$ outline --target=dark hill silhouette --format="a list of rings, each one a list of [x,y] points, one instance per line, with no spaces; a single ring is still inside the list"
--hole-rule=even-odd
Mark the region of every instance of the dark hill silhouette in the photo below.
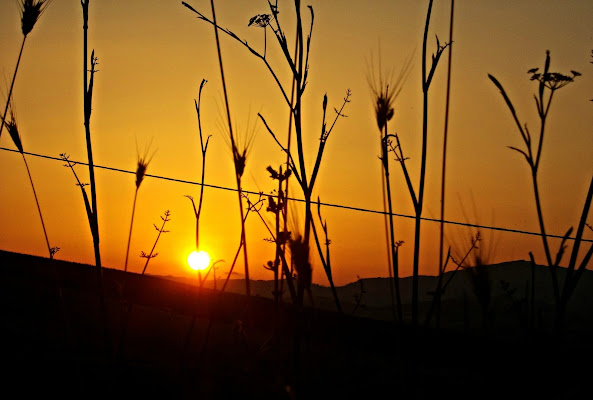
[[[354,297],[362,292],[357,282],[337,288],[346,313],[341,315],[332,309],[330,288],[316,285],[311,289],[314,306],[297,312],[287,301],[275,308],[268,281],[253,281],[252,292],[258,294],[248,299],[240,293],[224,293],[202,288],[201,295],[194,284],[103,268],[103,282],[112,348],[104,340],[97,289],[97,274],[94,266],[0,251],[0,268],[3,285],[0,295],[3,315],[0,328],[4,371],[1,375],[3,390],[25,398],[39,395],[66,398],[149,397],[218,399],[237,397],[248,399],[378,398],[386,393],[398,398],[422,398],[454,395],[457,399],[506,397],[583,398],[589,391],[587,384],[591,375],[591,301],[587,292],[591,287],[591,273],[586,273],[576,294],[566,337],[550,337],[544,324],[535,331],[526,330],[518,313],[504,307],[507,292],[495,288],[498,281],[507,279],[510,288],[516,288],[515,297],[519,299],[531,266],[524,262],[506,263],[489,267],[497,313],[486,330],[462,274],[455,277],[444,298],[442,328],[438,329],[396,325],[390,320],[388,279],[378,278],[362,280],[365,292],[357,309]],[[542,325],[550,311],[545,266],[536,270],[536,294],[541,292]],[[113,358],[122,324],[122,311],[125,304],[133,305],[123,357]],[[423,308],[436,277],[421,277]],[[402,279],[403,298],[408,298],[409,281]],[[240,291],[240,282],[230,282],[230,289]],[[297,387],[301,396],[293,396]]]
[[[487,266],[489,286],[491,290],[491,303],[493,323],[504,328],[513,335],[526,315],[531,292],[532,272],[534,283],[534,308],[543,327],[549,330],[555,308],[550,270],[547,266],[536,265],[533,270],[530,262],[525,260],[517,260]],[[481,314],[471,280],[471,270],[461,269],[456,272],[446,272],[442,282],[450,281],[442,298],[442,311],[447,317],[442,321],[441,326],[454,329],[481,329]],[[356,282],[336,287],[338,296],[343,306],[344,313],[369,318],[391,321],[393,317],[391,309],[390,278],[363,278]],[[586,270],[570,300],[569,307],[568,327],[576,331],[593,333],[593,271]],[[330,287],[316,284],[312,285],[313,306],[324,310],[337,311]],[[437,276],[419,276],[419,300],[425,310],[430,306],[437,283]],[[273,281],[259,280],[251,280],[251,290],[253,295],[272,299]],[[412,287],[410,277],[399,278],[402,302],[409,308]],[[230,279],[225,290],[234,293],[245,294],[245,282],[241,279]],[[194,285],[197,280],[170,276],[160,276],[162,278]],[[558,279],[561,284],[564,280],[565,268],[558,268]],[[463,315],[460,309],[465,305],[471,315]],[[212,281],[207,281],[204,287],[213,287]],[[283,301],[290,301],[287,293]],[[468,319],[470,326],[463,326]],[[223,285],[218,282],[218,289]]]

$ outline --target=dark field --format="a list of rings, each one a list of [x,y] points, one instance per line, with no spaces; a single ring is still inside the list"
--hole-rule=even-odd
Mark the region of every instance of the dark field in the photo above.
[[[591,391],[593,344],[592,279],[588,270],[579,283],[563,337],[552,336],[547,322],[554,307],[544,286],[538,287],[537,320],[529,330],[527,313],[521,302],[524,293],[523,264],[491,266],[492,288],[503,279],[502,270],[506,267],[513,292],[492,289],[492,304],[496,305],[485,320],[461,274],[444,299],[441,328],[413,328],[405,324],[396,326],[390,319],[388,288],[384,279],[365,279],[362,293],[358,282],[338,289],[345,313],[333,312],[329,288],[313,286],[313,306],[297,312],[287,299],[278,306],[265,294],[270,282],[253,282],[254,297],[203,289],[199,294],[197,286],[161,277],[145,276],[104,268],[102,278],[106,315],[101,312],[97,270],[91,266],[0,251],[2,322],[2,389],[14,398],[93,398],[292,399],[325,399],[434,398],[441,396],[460,398],[544,398],[548,399],[589,398]],[[120,341],[126,306],[132,306],[124,340]],[[547,270],[536,273],[538,281],[545,282]],[[433,277],[422,277],[423,286],[430,287]],[[357,308],[354,301],[356,294],[364,294]]]

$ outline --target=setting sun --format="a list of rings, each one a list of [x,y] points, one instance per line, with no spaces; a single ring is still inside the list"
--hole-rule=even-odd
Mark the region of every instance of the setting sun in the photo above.
[[[201,250],[199,251],[194,251],[190,253],[187,259],[189,266],[193,269],[198,271],[207,269],[210,264],[211,259],[209,255],[206,251]]]

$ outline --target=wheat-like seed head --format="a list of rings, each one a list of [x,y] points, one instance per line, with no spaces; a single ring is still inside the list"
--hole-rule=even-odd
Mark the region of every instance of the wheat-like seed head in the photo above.
[[[387,124],[392,118],[394,114],[394,103],[401,91],[404,83],[409,73],[411,64],[411,56],[406,60],[399,73],[398,77],[394,81],[392,70],[385,76],[382,70],[380,54],[377,68],[379,72],[374,73],[374,67],[372,57],[370,63],[367,67],[367,81],[370,87],[373,96],[375,115],[378,127],[381,132]]]
[[[148,151],[150,147],[150,143],[146,149],[144,155],[142,156],[138,153],[137,157],[136,180],[136,187],[138,190],[146,174],[147,169],[150,162],[154,154],[149,157],[148,155]]]
[[[230,148],[232,155],[236,174],[240,179],[243,175],[245,170],[247,158],[251,150],[255,136],[257,135],[257,120],[251,123],[251,119],[252,113],[250,108],[248,112],[247,122],[246,123],[245,128],[240,127],[235,123],[233,124],[234,128],[233,129],[234,135],[231,140],[231,136],[228,125],[224,124],[223,121],[221,109],[219,108],[220,119],[219,122],[219,128],[224,134],[224,139]]]
[[[31,32],[34,26],[40,17],[52,0],[22,0],[19,4],[19,8],[21,12],[21,24],[22,32],[25,37]]]
[[[10,119],[8,122],[4,121],[4,123],[15,145],[21,154],[24,152],[22,143],[19,132],[15,114],[11,105],[10,112]]]

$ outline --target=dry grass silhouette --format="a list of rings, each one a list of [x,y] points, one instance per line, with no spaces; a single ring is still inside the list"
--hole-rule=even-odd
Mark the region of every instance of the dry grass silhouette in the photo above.
[[[127,271],[130,246],[131,242],[133,226],[137,200],[138,192],[146,174],[147,169],[154,154],[149,156],[148,152],[150,148],[150,143],[145,150],[144,154],[141,156],[137,150],[137,165],[135,175],[136,178],[135,183],[135,189],[132,210],[126,253],[126,256],[124,266],[124,271]]]

